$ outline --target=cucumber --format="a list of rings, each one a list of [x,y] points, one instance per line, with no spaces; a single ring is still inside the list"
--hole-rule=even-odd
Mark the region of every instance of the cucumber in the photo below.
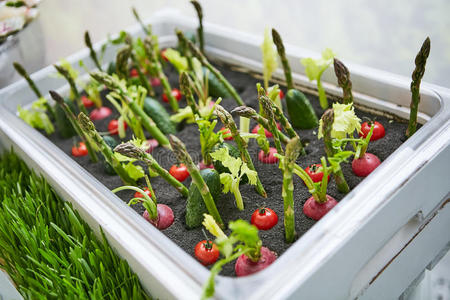
[[[105,173],[109,174],[110,175],[115,175],[116,173],[113,167],[105,160],[103,154],[101,157],[102,165],[103,163]],[[114,149],[119,143],[113,137],[109,136],[103,136],[103,139],[108,146],[112,149]]]
[[[218,79],[214,74],[207,69],[207,68],[203,67],[203,70],[204,74],[208,73],[208,88],[209,96],[216,98],[220,97],[225,98],[233,98],[226,88]]]
[[[310,102],[303,93],[295,89],[289,89],[286,94],[286,100],[287,108],[290,120],[293,127],[299,129],[309,129],[316,128],[319,124],[317,116]]]
[[[159,129],[160,129],[162,133],[166,134],[176,134],[176,128],[174,124],[170,120],[170,115],[162,105],[156,100],[150,97],[146,97],[144,101],[144,110],[156,124]]]
[[[230,156],[236,158],[240,157],[240,152],[238,148],[231,144],[227,143],[223,142],[225,143],[220,143],[215,145],[212,150],[212,152],[214,152],[219,149],[223,147],[224,147],[228,148]],[[228,168],[223,166],[223,164],[219,161],[214,161],[213,159],[213,164],[214,168],[219,174],[222,173],[228,173],[230,172]],[[244,184],[248,183],[248,178],[246,175],[242,177],[240,183]]]
[[[59,134],[62,138],[68,138],[72,137],[76,135],[76,132],[66,114],[62,108],[59,104],[55,104],[54,106],[55,118],[55,125]],[[68,98],[64,99],[64,101],[75,115],[77,113],[74,103],[69,99]]]
[[[208,212],[202,196],[197,187],[194,183],[191,183],[189,190],[189,193],[186,204],[186,214],[185,219],[187,228],[192,229],[201,226],[202,222],[204,218],[203,214]],[[215,202],[217,202],[221,194],[221,186],[219,173],[216,170],[207,168],[200,171],[201,176],[205,181]]]
[[[116,66],[114,61],[112,62],[110,62],[107,69],[107,73],[110,75],[114,74],[116,71]]]

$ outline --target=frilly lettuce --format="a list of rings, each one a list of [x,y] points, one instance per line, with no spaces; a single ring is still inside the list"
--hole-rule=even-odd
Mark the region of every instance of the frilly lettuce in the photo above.
[[[332,138],[341,139],[353,134],[354,131],[360,132],[361,127],[360,120],[356,115],[352,103],[348,104],[342,104],[336,103],[333,104],[334,116],[334,120],[331,135]],[[319,139],[323,137],[323,125],[321,119],[319,123],[319,128],[318,137]]]

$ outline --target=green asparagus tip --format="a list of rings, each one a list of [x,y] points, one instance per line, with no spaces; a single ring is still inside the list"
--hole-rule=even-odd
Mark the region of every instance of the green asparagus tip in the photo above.
[[[242,117],[251,118],[256,114],[256,112],[253,108],[245,106],[239,106],[235,108],[231,111],[232,115],[234,113]]]
[[[192,43],[192,41],[186,39],[186,42],[193,56],[194,56],[202,62],[203,62],[205,58],[198,48]]]
[[[85,41],[85,44],[88,46],[86,47],[92,48],[92,44],[90,36],[88,31],[86,29],[84,37]]]
[[[16,71],[23,77],[27,77],[28,75],[26,71],[23,66],[19,63],[17,62],[13,62],[13,65]]]
[[[51,97],[52,97],[53,100],[59,104],[63,104],[64,103],[64,99],[55,91],[51,90],[49,92]]]
[[[197,12],[197,13],[199,17],[199,18],[203,18],[203,15],[202,8],[199,2],[195,0],[192,0],[190,1],[191,3],[194,7]]]
[[[279,54],[280,53],[284,53],[285,51],[284,46],[280,35],[273,27],[272,30],[272,37],[273,41],[277,48]]]
[[[190,90],[191,85],[191,81],[187,73],[186,72],[182,72],[179,79],[181,92],[186,96],[184,97],[189,97],[191,94],[191,88]]]
[[[117,152],[125,156],[137,159],[139,159],[145,155],[145,151],[142,149],[136,146],[130,142],[120,144],[114,148],[114,152]]]
[[[343,86],[348,81],[350,77],[349,72],[347,68],[339,59],[335,58],[334,59],[334,68],[336,76],[337,77],[339,86]]]
[[[78,120],[80,125],[84,130],[89,132],[97,130],[95,128],[95,126],[87,115],[82,112],[80,112],[78,116]]]

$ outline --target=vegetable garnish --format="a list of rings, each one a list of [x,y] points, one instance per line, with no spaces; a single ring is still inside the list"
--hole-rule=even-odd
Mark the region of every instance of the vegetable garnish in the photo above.
[[[80,157],[85,156],[89,153],[88,152],[87,148],[85,144],[86,143],[80,142],[78,143],[72,147],[71,152],[74,157]]]
[[[174,165],[169,169],[169,173],[179,181],[182,182],[188,178],[189,177],[189,173],[186,166],[184,164],[180,164],[178,165]]]
[[[249,169],[248,165],[239,158],[232,157],[229,152],[227,147],[223,147],[210,154],[213,160],[216,160],[221,162],[223,166],[229,169],[230,173],[226,173],[224,172],[220,174],[220,180],[223,185],[223,192],[225,193],[232,192],[235,197],[236,205],[239,210],[244,210],[244,205],[243,200],[239,188],[239,184],[243,176],[247,176],[251,185],[256,185],[257,179],[257,172]]]
[[[385,136],[385,129],[383,125],[377,121],[368,121],[370,122],[365,122],[361,124],[361,131],[359,135],[364,138],[368,135],[371,129],[372,125],[374,127],[372,135],[370,139],[370,141],[374,141],[380,139]]]
[[[255,210],[251,217],[251,224],[256,226],[259,230],[268,230],[270,229],[277,224],[278,220],[278,217],[276,213],[271,209],[267,207],[262,207]]]
[[[319,94],[319,99],[322,109],[328,109],[328,101],[326,97],[325,91],[322,85],[321,81],[321,77],[325,70],[333,63],[333,59],[335,54],[330,48],[326,48],[322,53],[322,57],[318,59],[309,58],[305,58],[301,59],[301,63],[305,68],[305,72],[310,81],[316,80],[318,90]]]

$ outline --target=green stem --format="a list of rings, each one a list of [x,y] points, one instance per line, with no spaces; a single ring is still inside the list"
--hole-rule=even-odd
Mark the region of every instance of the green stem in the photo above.
[[[84,113],[84,114],[88,115],[86,108],[83,103],[82,104],[81,98],[75,83],[74,79],[66,68],[62,67],[63,66],[54,65],[55,69],[64,77],[65,77],[69,84],[72,92],[73,94],[78,107],[79,111]]]
[[[240,151],[242,160],[243,162],[247,163],[250,170],[256,171],[249,153],[247,149],[247,143],[240,135],[236,125],[231,115],[221,105],[217,105],[215,111],[217,115],[221,120],[225,127],[229,129]],[[267,194],[257,174],[257,180],[256,189],[259,194],[264,197],[267,197]]]
[[[285,76],[286,80],[287,88],[289,90],[294,88],[290,66],[286,56],[285,50],[281,37],[278,32],[274,29],[272,29],[272,37],[275,44],[282,63]]]
[[[155,94],[152,86],[149,82],[149,81],[145,75],[142,71],[139,65],[139,63],[136,57],[132,52],[131,55],[131,59],[138,73],[139,79],[141,83],[147,91],[147,94],[152,97],[154,97]]]
[[[180,73],[179,80],[180,84],[180,88],[182,92],[185,96],[186,101],[189,106],[190,107],[195,119],[195,115],[201,116],[200,115],[199,110],[196,102],[192,94],[192,92],[191,88],[193,87],[193,83],[189,76],[186,72],[185,73],[184,71]]]
[[[176,32],[177,37],[181,54],[187,58],[188,64],[188,69],[192,71],[193,70],[193,66],[192,55],[191,55],[187,45],[187,40],[182,31],[177,29]]]
[[[259,101],[262,106],[265,117],[266,116],[270,130],[273,136],[274,142],[276,148],[278,153],[283,154],[284,152],[281,146],[280,140],[278,135],[279,131],[276,125],[274,113],[272,106],[273,104],[270,98],[267,97],[263,88],[260,88],[258,91],[259,97]]]
[[[328,108],[328,102],[325,91],[322,85],[320,78],[317,80],[317,84],[319,96],[319,101],[321,106],[324,110]]]
[[[103,71],[101,67],[101,65],[95,51],[94,51],[90,36],[88,31],[85,31],[85,33],[84,37],[86,46],[89,48],[90,52],[90,56],[91,58],[94,62],[97,68],[101,71]]]
[[[417,126],[417,122],[418,106],[420,102],[420,87],[421,81],[425,71],[426,62],[429,55],[430,49],[430,40],[428,36],[425,41],[424,41],[420,50],[416,57],[415,62],[416,67],[415,68],[412,75],[412,80],[410,88],[412,95],[410,107],[410,115],[408,127],[406,133],[407,139],[415,133]]]
[[[199,26],[197,30],[197,35],[199,40],[200,50],[203,54],[205,53],[204,50],[204,43],[203,24],[203,15],[202,8],[199,2],[195,0],[192,0],[191,3],[194,7],[197,13],[199,21]]]
[[[140,193],[143,197],[144,198],[143,205],[148,212],[149,213],[149,217],[152,221],[156,221],[158,218],[157,207],[155,202],[141,189],[137,187],[133,186],[122,186],[112,190],[111,192],[115,194],[116,193],[123,190],[132,190]]]
[[[230,93],[237,103],[239,105],[245,105],[243,101],[240,96],[234,88],[229,82],[221,73],[220,71],[216,69],[213,65],[211,65],[207,59],[190,40],[186,40],[188,46],[193,56],[194,56],[207,68],[208,68],[225,87],[229,93]]]
[[[224,224],[221,218],[209,189],[206,183],[202,177],[198,168],[193,162],[191,157],[187,151],[185,146],[183,142],[173,135],[170,135],[170,142],[172,146],[173,151],[179,162],[184,164],[186,166],[194,184],[196,185],[202,197],[206,207],[209,213],[215,220],[220,227],[224,229]]]
[[[244,205],[241,193],[240,194],[239,186],[240,178],[236,181],[237,182],[231,185],[233,185],[232,187],[233,193],[235,197],[236,203],[237,208],[242,211],[244,209]]]
[[[88,150],[88,154],[90,158],[91,162],[97,162],[98,160],[95,149],[91,143],[92,142],[90,138],[82,129],[79,124],[75,115],[67,104],[65,103],[63,98],[56,92],[51,90],[49,92],[51,96],[55,101],[59,105],[60,105],[69,121],[82,141],[84,142]]]
[[[151,33],[147,27],[145,25],[141,19],[136,9],[134,8],[136,7],[132,7],[132,12],[135,18],[139,23],[140,24],[142,29],[146,34],[146,35],[150,35]]]

